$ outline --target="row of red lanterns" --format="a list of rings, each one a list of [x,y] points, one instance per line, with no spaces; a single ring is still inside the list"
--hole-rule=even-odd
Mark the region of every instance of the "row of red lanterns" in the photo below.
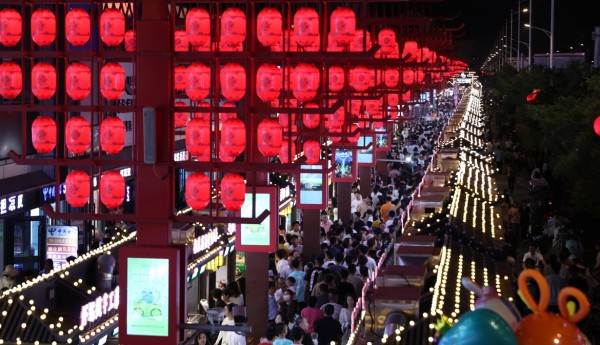
[[[103,205],[110,209],[116,209],[123,203],[125,195],[125,181],[123,176],[117,171],[107,171],[100,178],[99,196]],[[91,179],[89,175],[83,171],[79,170],[73,170],[67,175],[65,183],[65,200],[73,207],[83,207],[88,203],[90,196]]]
[[[202,210],[207,207],[212,197],[210,180],[203,172],[196,172],[188,176],[186,180],[185,191],[186,203],[194,210]],[[229,211],[239,211],[245,200],[246,186],[244,179],[240,174],[226,174],[221,180],[220,183],[221,196],[220,200],[224,207]]]

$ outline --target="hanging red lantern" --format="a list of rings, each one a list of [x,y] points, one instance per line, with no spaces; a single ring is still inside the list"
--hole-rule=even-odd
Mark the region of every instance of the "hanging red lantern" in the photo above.
[[[124,92],[126,79],[125,72],[124,68],[118,63],[108,63],[101,68],[100,75],[100,91],[104,98],[108,100],[117,100],[121,97]]]
[[[83,171],[79,170],[74,170],[69,172],[66,178],[65,183],[65,196],[67,203],[73,207],[82,207],[89,201],[91,184],[89,175]]]
[[[188,37],[189,43],[193,46],[203,46],[207,45],[210,41],[211,27],[210,16],[208,12],[204,9],[200,8],[193,8],[188,11],[186,18],[186,30]]]
[[[318,68],[311,64],[302,63],[295,67],[292,73],[294,76],[292,79],[293,84],[291,84],[292,93],[297,100],[304,102],[312,100],[316,95],[320,82],[320,74]]]
[[[6,8],[0,11],[0,42],[5,46],[14,46],[20,41],[22,33],[22,19],[20,13],[14,9],[10,8]]]
[[[304,126],[308,128],[313,129],[318,127],[320,122],[320,114],[316,113],[304,113],[303,116],[303,122]],[[319,108],[317,104],[313,103],[306,103],[304,106],[305,109],[317,109]]]
[[[66,75],[65,81],[66,85],[66,91],[69,96],[74,100],[78,100],[79,101],[84,99],[90,94],[91,90],[91,72],[88,66],[83,63],[75,62],[68,66],[65,73]]]
[[[199,101],[203,100],[208,96],[210,89],[210,68],[203,64],[199,63],[195,63],[188,66],[187,71],[187,83],[185,91],[188,97],[193,100]]]
[[[308,140],[303,144],[304,154],[307,157],[306,164],[316,164],[319,162],[320,158],[321,149],[320,144],[318,141],[314,140]]]
[[[100,128],[100,145],[102,149],[108,154],[118,154],[123,148],[125,144],[125,137],[126,131],[124,122],[120,118],[116,116],[111,116],[113,117],[108,117],[102,121]]]
[[[296,114],[280,113],[278,115],[278,121],[285,131],[287,131],[290,125],[290,117],[291,115],[292,126],[294,126],[296,121]]]
[[[32,142],[33,146],[37,151],[39,153],[49,153],[55,148],[57,140],[57,128],[56,124],[54,120],[48,116],[42,116],[44,115],[36,117],[32,124]]]
[[[390,48],[397,44],[395,31],[394,31],[390,29],[383,29],[379,31],[378,36],[378,42],[381,46],[383,49]]]
[[[246,128],[244,122],[236,118],[232,118],[227,120],[223,122],[220,135],[220,146],[224,151],[226,153],[232,156],[237,156],[241,154],[244,150],[246,145]]]
[[[328,71],[329,75],[328,82],[329,80],[329,89],[334,92],[338,92],[342,90],[344,86],[345,82],[345,73],[343,68],[339,66],[331,66]]]
[[[342,105],[336,110],[331,114],[326,114],[325,117],[325,126],[328,128],[336,127],[340,127],[344,124],[345,120],[345,107]],[[336,104],[336,100],[330,100],[329,103],[330,108],[335,102]]]
[[[30,26],[31,28],[31,35],[32,39],[37,45],[42,46],[47,46],[51,44],[54,40],[56,36],[56,18],[53,12],[47,9],[43,8],[39,8],[32,13]]]
[[[296,144],[293,142],[290,143],[286,141],[282,143],[279,154],[279,159],[281,163],[287,163],[291,160],[295,160],[294,159],[296,155]]]
[[[127,32],[126,30],[124,37],[125,47],[125,51],[130,52],[135,52],[136,50],[137,45],[136,38],[136,32],[133,30],[128,30]]]
[[[331,31],[329,34],[328,32],[328,41],[327,39],[328,44],[327,48],[327,52],[341,52],[345,51],[345,46],[337,44],[332,37]]]
[[[237,118],[237,114],[234,110],[234,112],[220,112],[219,115],[219,120],[221,123],[227,120],[231,119],[235,119]],[[223,102],[220,107],[225,108],[236,108],[235,104],[234,104],[230,102]]]
[[[32,68],[31,75],[31,85],[32,93],[40,100],[47,100],[51,98],[55,94],[56,88],[56,72],[55,68],[51,64],[44,62],[39,62]]]
[[[600,116],[598,116],[595,120],[593,126],[595,132],[599,137],[600,135]]]
[[[185,142],[188,152],[194,156],[201,156],[205,157],[210,156],[211,133],[210,132],[210,123],[204,120],[195,118],[189,121],[185,129]]]
[[[241,175],[237,174],[226,174],[222,179],[220,184],[221,192],[221,202],[225,208],[229,211],[239,211],[245,200],[246,185],[244,179]]]
[[[371,86],[372,78],[374,81],[374,76],[371,77],[371,71],[367,68],[363,66],[358,66],[351,69],[349,75],[350,73],[350,84],[355,90],[359,92],[363,92],[367,90]]]
[[[294,15],[294,30],[293,35],[297,43],[302,46],[311,46],[318,44],[319,32],[319,15],[313,8],[299,8]]]
[[[124,39],[125,33],[125,19],[124,15],[120,10],[112,8],[104,10],[100,17],[100,35],[101,39],[106,45],[111,46],[116,46],[120,44]]]
[[[353,124],[349,127],[347,127],[348,129],[347,135],[348,133],[347,139],[349,143],[355,144],[359,141],[361,134],[360,132],[357,133],[353,135],[353,133],[359,130],[359,126],[357,124]]]
[[[537,99],[538,95],[540,91],[540,89],[534,89],[531,93],[527,95],[526,99],[528,103],[532,102]]]
[[[426,62],[427,61],[431,63],[431,55],[430,51],[428,47],[425,46],[421,48],[421,60],[422,62]]]
[[[257,27],[256,29],[258,41],[263,45],[269,47],[281,44],[282,26],[282,15],[278,10],[270,7],[266,7],[260,11],[257,17]]]
[[[187,81],[187,69],[185,66],[179,65],[174,67],[174,89],[177,91],[183,91],[186,89]]]
[[[272,119],[264,119],[259,123],[257,130],[257,143],[258,149],[262,155],[269,157],[274,156],[280,153],[281,146],[283,137],[283,132],[282,127],[279,122]]]
[[[246,37],[246,16],[244,12],[238,8],[230,7],[224,11],[221,17],[221,36],[220,41],[226,45],[232,47],[237,46],[242,44]]]
[[[219,159],[223,162],[234,162],[237,156],[231,155],[229,152],[225,151],[223,147],[220,147],[219,150]]]
[[[188,112],[180,111],[175,111],[174,114],[174,126],[177,127],[185,127],[189,119],[189,114]],[[184,107],[188,106],[186,103],[182,102],[178,101],[180,102],[175,102],[175,107]]]
[[[387,102],[389,106],[397,106],[399,103],[399,95],[396,93],[392,93],[387,95]]]
[[[66,14],[65,19],[65,35],[67,40],[71,45],[76,46],[82,46],[86,44],[90,39],[91,27],[91,21],[88,12],[81,8],[73,8]]]
[[[185,193],[186,203],[194,210],[202,210],[209,204],[211,197],[211,187],[210,180],[205,174],[200,172],[196,172],[188,176],[185,183]]]
[[[342,128],[340,127],[328,127],[329,136],[329,140],[330,140],[335,143],[340,142],[342,138],[341,139]]]
[[[413,84],[415,80],[415,74],[414,70],[410,69],[404,69],[403,72],[403,84],[407,86],[409,86]]]
[[[282,74],[280,69],[276,65],[270,64],[263,64],[257,69],[256,76],[256,92],[258,96],[262,101],[267,102],[273,101],[279,97],[281,92],[282,86]]]
[[[99,192],[101,201],[103,205],[110,209],[116,209],[123,203],[125,195],[125,181],[123,176],[117,171],[108,171],[101,176]]]
[[[341,46],[345,46],[349,44],[353,41],[356,29],[356,15],[352,9],[345,7],[338,7],[332,12],[331,17],[330,26],[331,38],[336,45]]]
[[[365,37],[365,31],[361,29],[357,29],[355,32],[354,38],[352,42],[350,44],[350,51],[353,52],[357,52],[368,51],[371,49],[372,45],[370,34],[367,30],[366,35],[366,39]],[[366,49],[365,46],[365,41],[366,40]]]
[[[244,67],[238,64],[228,63],[220,71],[220,84],[223,97],[230,101],[235,102],[239,101],[244,97],[246,90],[246,73]]]
[[[66,124],[65,129],[65,143],[69,151],[74,154],[82,154],[86,152],[90,147],[91,139],[91,127],[89,122],[84,118],[80,116],[75,116],[70,119]]]
[[[174,37],[174,48],[175,52],[185,52],[189,50],[189,42],[187,32],[184,30],[175,30]]]
[[[407,40],[409,41],[405,41],[402,53],[402,58],[408,62],[415,61],[416,61],[418,52],[419,52],[418,44],[417,42],[412,40]]]
[[[407,102],[411,100],[412,94],[411,96],[411,91],[409,90],[403,93],[402,94],[401,98],[403,102]]]
[[[387,87],[392,88],[397,86],[399,79],[399,72],[397,69],[393,68],[387,68],[384,73],[384,83]]]
[[[5,98],[9,99],[13,99],[17,97],[21,93],[22,89],[22,71],[20,66],[14,62],[9,61],[0,64],[0,95]]]
[[[209,111],[199,111],[201,112],[196,112],[193,114],[193,118],[205,120],[204,121],[210,122],[211,118],[211,112]],[[205,108],[209,108],[211,107],[210,103],[206,102],[200,102],[195,106]]]

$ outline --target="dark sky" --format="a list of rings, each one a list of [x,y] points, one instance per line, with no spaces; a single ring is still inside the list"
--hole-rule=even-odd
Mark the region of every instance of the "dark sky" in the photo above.
[[[440,3],[433,3],[434,12],[447,13],[462,13],[447,27],[455,27],[464,22],[465,28],[459,32],[464,35],[456,40],[459,47],[459,54],[474,68],[478,68],[487,56],[499,37],[503,26],[510,20],[511,11],[517,11],[518,0],[446,0]],[[585,52],[593,55],[593,43],[591,36],[595,26],[600,26],[600,14],[592,8],[597,6],[594,1],[576,0],[555,0],[555,9],[554,48],[560,52]],[[534,26],[550,31],[550,16],[551,0],[532,0],[533,14],[532,22]],[[533,53],[544,53],[549,51],[549,37],[540,30],[534,30],[532,34],[533,48]],[[517,14],[513,14],[513,39],[517,39]],[[521,41],[528,43],[528,29],[524,27],[521,33]],[[521,26],[529,21],[529,15],[524,13],[521,17]],[[522,8],[529,7],[529,0],[521,1]],[[527,55],[527,48],[522,45],[521,52]],[[510,36],[510,21],[508,24]]]

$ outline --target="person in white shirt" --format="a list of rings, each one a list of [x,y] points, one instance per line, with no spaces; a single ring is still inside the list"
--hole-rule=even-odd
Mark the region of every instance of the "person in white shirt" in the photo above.
[[[357,210],[358,206],[362,204],[363,203],[363,199],[362,196],[359,191],[355,191],[357,192],[353,193],[354,196],[352,200],[351,201],[351,213],[355,213]]]
[[[219,335],[214,345],[246,345],[246,339],[245,335],[236,332],[230,331],[220,331]],[[225,306],[225,317],[221,325],[226,325],[235,326],[233,311],[234,304],[230,304]]]
[[[525,262],[528,258],[532,258],[535,262],[535,267],[540,267],[540,263],[544,265],[545,267],[546,263],[542,254],[537,250],[537,245],[533,244],[529,246],[529,250],[524,256],[522,262],[523,260],[523,268],[525,268]]]

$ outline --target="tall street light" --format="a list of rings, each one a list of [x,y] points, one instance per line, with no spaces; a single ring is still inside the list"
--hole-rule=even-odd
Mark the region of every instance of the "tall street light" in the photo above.
[[[539,30],[543,32],[549,37],[550,41],[550,45],[549,64],[549,68],[553,70],[553,35],[552,31],[545,30],[545,29],[527,24],[524,25],[529,28],[531,34],[531,29],[535,29]],[[531,49],[531,44],[529,48]]]
[[[551,27],[549,31],[532,25],[532,14],[533,10],[532,5],[532,0],[529,0],[529,23],[524,25],[527,27],[538,29],[542,31],[547,34],[550,40],[550,55],[549,68],[553,70],[553,62],[554,28],[554,4],[555,0],[551,0],[551,14],[550,23]],[[531,69],[532,57],[532,30],[529,30],[529,69]]]
[[[528,41],[529,45],[528,50],[528,66],[529,70],[531,70],[532,64],[532,30],[529,30],[529,34]],[[529,23],[531,26],[532,22],[532,14],[533,10],[532,5],[532,0],[529,0]]]

